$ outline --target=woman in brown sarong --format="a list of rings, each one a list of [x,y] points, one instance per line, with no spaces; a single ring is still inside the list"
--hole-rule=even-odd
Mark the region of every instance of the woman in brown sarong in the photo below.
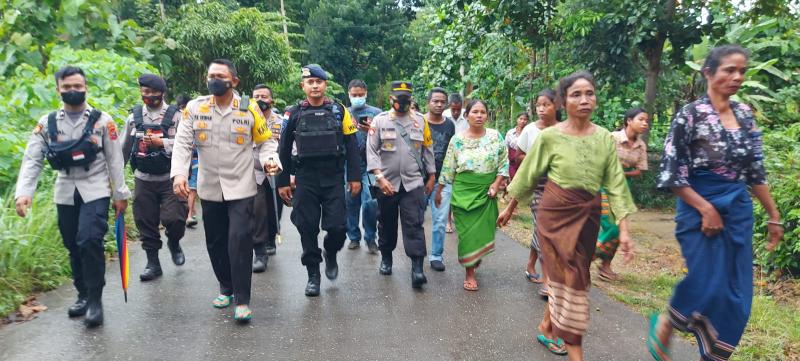
[[[548,180],[537,211],[537,231],[550,294],[544,317],[539,326],[541,333],[536,339],[555,354],[569,354],[569,360],[583,360],[582,338],[588,328],[589,314],[588,290],[590,285],[590,268],[600,225],[600,187],[606,189],[609,199],[612,219],[616,219],[620,229],[620,251],[627,262],[632,258],[633,241],[630,237],[626,217],[636,210],[626,182],[622,167],[617,157],[615,142],[609,131],[591,122],[591,115],[596,106],[595,88],[592,76],[586,72],[578,72],[560,80],[558,92],[558,103],[566,110],[567,120],[543,131],[535,141],[509,188],[509,194],[520,202],[528,203],[541,175],[547,174]],[[515,209],[511,204],[498,216],[498,225],[506,225]]]

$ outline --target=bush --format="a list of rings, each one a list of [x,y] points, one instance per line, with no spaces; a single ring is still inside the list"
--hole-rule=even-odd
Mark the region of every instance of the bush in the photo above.
[[[660,153],[650,153],[648,157],[648,162],[649,170],[643,172],[642,176],[634,179],[630,182],[630,189],[637,207],[641,209],[671,209],[675,207],[675,196],[671,192],[656,189],[656,182],[658,177],[658,173],[660,158]]]
[[[756,262],[767,270],[786,270],[797,276],[800,272],[800,145],[798,141],[800,137],[800,123],[796,123],[781,131],[773,131],[766,133],[764,139],[765,165],[767,170],[771,193],[780,211],[785,227],[784,239],[773,253],[767,252],[764,248],[768,240],[767,225],[768,216],[760,204],[756,204],[754,235],[754,249],[756,256]]]

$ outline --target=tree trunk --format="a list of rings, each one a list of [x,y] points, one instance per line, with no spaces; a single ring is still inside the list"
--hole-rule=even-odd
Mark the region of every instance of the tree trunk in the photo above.
[[[282,20],[283,24],[283,30],[284,36],[288,43],[288,32],[286,16],[284,4],[284,0],[280,0],[280,6],[281,14],[283,18]]]
[[[647,48],[644,52],[648,64],[646,72],[645,97],[645,110],[651,115],[647,122],[652,126],[656,105],[658,78],[661,71],[661,61],[663,54],[664,46],[667,39],[667,34],[665,29],[660,29],[651,47]],[[672,20],[674,16],[676,4],[676,0],[667,0],[665,4],[665,20],[668,22]],[[641,137],[646,143],[649,137],[650,126],[648,129]]]

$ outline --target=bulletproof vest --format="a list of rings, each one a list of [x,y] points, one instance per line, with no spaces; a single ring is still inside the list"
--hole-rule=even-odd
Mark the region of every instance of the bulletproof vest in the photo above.
[[[173,105],[168,106],[160,124],[144,124],[143,115],[144,110],[142,105],[137,105],[132,109],[133,120],[135,131],[133,138],[130,163],[132,168],[148,174],[164,174],[170,172],[171,164],[171,155],[167,153],[164,148],[152,150],[143,142],[144,135],[156,135],[161,134],[163,138],[169,138],[169,129],[174,125],[173,120],[174,116],[179,109]]]
[[[58,140],[57,117],[57,112],[53,112],[48,115],[48,134],[50,141],[45,143],[46,145],[44,151],[46,159],[53,169],[58,170],[65,170],[69,172],[70,167],[83,167],[87,172],[90,166],[97,158],[97,154],[102,148],[90,140],[95,125],[102,113],[94,108],[90,114],[80,138],[72,140],[60,142]]]
[[[297,160],[316,159],[335,159],[342,158],[345,153],[344,140],[342,129],[343,111],[332,102],[326,102],[321,108],[311,108],[306,100],[299,105],[299,118],[295,133],[295,140],[297,148]]]

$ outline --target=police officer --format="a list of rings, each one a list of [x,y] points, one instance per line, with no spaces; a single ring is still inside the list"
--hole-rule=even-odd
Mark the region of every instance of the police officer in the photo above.
[[[426,197],[434,188],[436,171],[430,131],[427,122],[422,115],[410,109],[412,88],[410,82],[396,81],[391,83],[391,98],[392,110],[379,114],[373,121],[367,145],[368,170],[375,175],[381,192],[377,194],[379,231],[379,246],[382,257],[379,272],[384,275],[390,275],[392,271],[392,252],[397,244],[398,212],[401,220],[404,246],[406,253],[412,260],[411,287],[420,288],[427,280],[423,271],[423,263],[426,249],[423,225]]]
[[[62,108],[40,118],[29,139],[23,158],[15,193],[17,214],[24,218],[31,203],[45,158],[58,173],[54,189],[54,196],[57,207],[58,225],[65,246],[68,250],[74,284],[78,292],[78,300],[67,310],[70,317],[86,315],[84,322],[89,328],[103,324],[103,312],[101,298],[105,280],[104,236],[108,229],[108,209],[111,198],[117,216],[125,211],[130,193],[124,178],[124,161],[116,125],[108,114],[93,108],[86,103],[87,86],[84,72],[79,67],[67,66],[62,68],[55,74],[56,86],[63,102]]]
[[[211,62],[207,74],[207,87],[212,95],[202,96],[190,102],[184,111],[173,146],[171,173],[175,193],[182,198],[187,198],[190,192],[187,181],[192,153],[192,143],[197,145],[200,166],[197,192],[202,204],[206,243],[213,269],[220,284],[220,295],[211,302],[215,308],[227,308],[235,299],[236,305],[234,319],[240,322],[247,322],[253,316],[249,306],[251,291],[253,244],[251,221],[253,217],[253,197],[257,194],[252,154],[253,144],[265,143],[260,154],[266,172],[272,174],[280,170],[276,152],[277,142],[271,138],[271,134],[256,104],[235,94],[234,89],[239,82],[235,66],[228,59],[218,59]]]
[[[184,216],[188,211],[186,201],[176,196],[172,190],[172,183],[169,176],[170,171],[172,147],[180,115],[179,107],[165,103],[166,82],[159,76],[152,74],[143,74],[138,80],[143,103],[134,107],[126,122],[123,152],[125,158],[134,170],[135,184],[133,209],[134,217],[147,258],[147,264],[140,276],[141,281],[150,281],[162,275],[158,253],[162,246],[159,228],[159,223],[164,224],[167,243],[174,264],[180,266],[184,264],[185,258],[179,243],[185,232],[185,223]]]
[[[337,252],[343,247],[346,236],[345,202],[342,188],[345,160],[347,165],[347,178],[352,197],[360,193],[359,158],[355,134],[357,130],[348,111],[344,106],[325,97],[327,74],[318,64],[303,66],[301,86],[308,98],[287,110],[287,119],[281,139],[280,158],[285,170],[278,178],[279,194],[283,200],[294,207],[290,218],[300,233],[303,250],[301,261],[307,268],[309,279],[305,289],[306,296],[318,296],[320,292],[320,264],[324,255],[326,277],[332,280],[338,276]],[[317,236],[320,230],[320,225],[327,233],[324,240],[324,254],[318,246]],[[296,190],[290,188],[290,174],[295,174]]]
[[[269,256],[276,254],[276,238],[279,218],[282,216],[283,202],[276,202],[278,196],[276,187],[270,183],[268,176],[263,170],[259,156],[262,145],[254,145],[253,153],[255,168],[257,188],[258,192],[254,200],[254,251],[253,272],[260,273],[266,271]],[[273,112],[272,89],[263,84],[257,84],[253,90],[253,98],[265,119],[275,141],[279,141],[283,122],[283,118]]]

